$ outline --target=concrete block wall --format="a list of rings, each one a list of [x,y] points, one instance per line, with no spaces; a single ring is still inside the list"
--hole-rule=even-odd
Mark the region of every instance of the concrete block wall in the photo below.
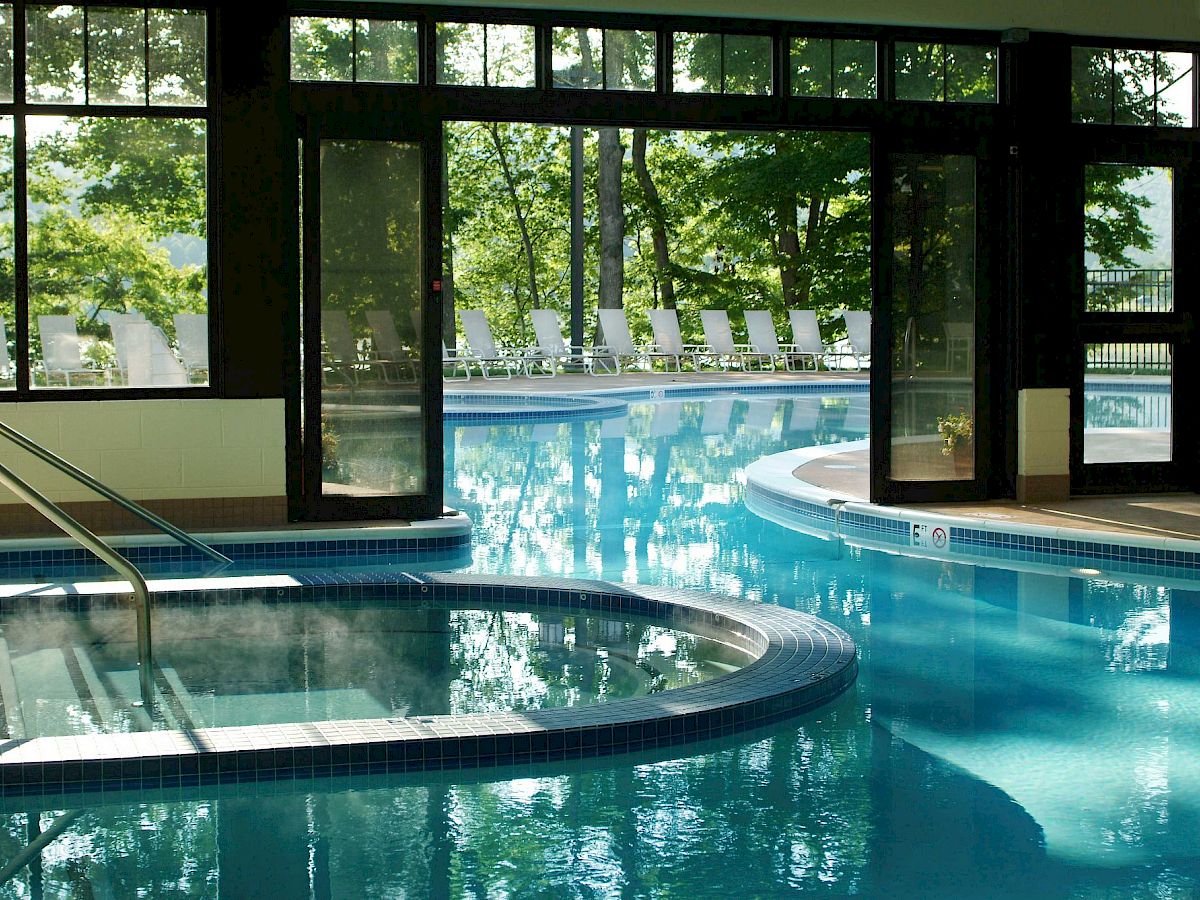
[[[284,400],[155,399],[22,403],[0,403],[0,419],[128,497],[140,501],[186,527],[218,527],[242,513],[249,524],[282,524],[286,519]],[[49,497],[106,531],[110,517],[101,510],[110,506],[73,480],[0,438],[0,461]],[[27,506],[9,492],[0,487],[0,536],[42,532]]]
[[[1017,500],[1022,503],[1068,499],[1070,492],[1070,391],[1065,388],[1022,389],[1018,395],[1018,443]]]

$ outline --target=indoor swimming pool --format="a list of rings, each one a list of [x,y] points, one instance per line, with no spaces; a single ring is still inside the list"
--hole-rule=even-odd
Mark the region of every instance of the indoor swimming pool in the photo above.
[[[0,861],[12,859],[41,833],[52,834],[36,867],[9,874],[0,895],[17,897],[130,896],[380,897],[837,896],[916,897],[1191,897],[1200,889],[1200,590],[1087,575],[984,566],[891,554],[809,537],[757,517],[744,504],[745,467],[758,458],[794,447],[862,439],[868,423],[867,393],[832,389],[824,393],[683,394],[632,400],[621,415],[446,424],[446,499],[474,522],[472,574],[592,578],[709,591],[813,614],[845,630],[859,647],[859,681],[832,704],[782,724],[685,748],[507,769],[197,785],[159,792],[120,791],[37,805],[22,797],[3,798]],[[413,689],[413,711],[446,712],[520,700],[516,686],[536,682],[564,702],[652,693],[660,675],[682,683],[738,661],[668,632],[648,634],[618,663],[602,640],[568,641],[561,621],[460,614],[447,676]],[[479,655],[488,629],[506,634],[488,686],[473,680],[463,659]],[[293,663],[298,673],[319,646],[355,654],[336,628],[313,627]],[[251,635],[224,647],[230,668],[254,658]],[[355,688],[347,671],[333,667],[322,687]],[[382,653],[358,653],[373,674],[395,664]],[[52,645],[86,645],[78,634]]]

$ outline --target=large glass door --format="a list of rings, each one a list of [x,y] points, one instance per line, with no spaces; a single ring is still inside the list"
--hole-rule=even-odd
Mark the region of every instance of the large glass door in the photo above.
[[[1183,489],[1193,480],[1188,470],[1194,454],[1181,404],[1193,401],[1179,375],[1182,362],[1186,369],[1190,334],[1190,295],[1176,290],[1176,284],[1187,283],[1191,261],[1176,254],[1176,199],[1189,171],[1186,160],[1132,160],[1127,151],[1082,165],[1083,246],[1082,289],[1079,294],[1079,338],[1075,346],[1077,379],[1072,394],[1072,489],[1079,492]]]
[[[971,499],[985,493],[986,448],[990,445],[980,364],[986,325],[979,311],[989,309],[984,295],[992,288],[991,264],[982,233],[987,183],[975,153],[888,152],[885,163],[883,224],[876,312],[878,353],[873,355],[872,392],[878,414],[872,429],[873,500]]]
[[[428,321],[438,322],[438,311],[427,307],[435,298],[429,283],[428,142],[403,136],[368,135],[311,124],[302,149],[303,346],[303,494],[305,518],[325,519],[430,517],[441,513],[441,387],[436,355],[428,353]]]

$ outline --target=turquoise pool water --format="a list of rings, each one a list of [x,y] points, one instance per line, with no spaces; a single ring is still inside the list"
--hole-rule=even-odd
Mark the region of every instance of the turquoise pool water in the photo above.
[[[708,589],[812,612],[848,630],[860,648],[857,686],[828,708],[771,731],[686,751],[682,758],[622,758],[521,772],[197,788],[170,796],[123,797],[85,809],[44,852],[39,872],[23,871],[3,889],[12,897],[143,896],[314,897],[769,897],[794,895],[896,897],[1194,897],[1200,889],[1200,587],[1194,591],[911,559],[811,539],[759,519],[742,505],[742,469],[758,456],[805,444],[862,438],[866,429],[866,396],[829,396],[818,402],[785,396],[634,403],[626,420],[447,427],[448,495],[476,521],[475,572],[596,577]],[[0,857],[9,858],[62,810],[29,811],[11,804],[0,832]]]

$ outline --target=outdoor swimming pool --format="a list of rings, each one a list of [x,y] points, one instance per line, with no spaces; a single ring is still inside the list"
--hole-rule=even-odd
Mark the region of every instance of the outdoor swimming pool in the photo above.
[[[768,731],[684,750],[520,770],[201,786],[160,794],[121,794],[88,806],[45,851],[39,871],[22,870],[5,889],[10,896],[72,896],[85,882],[100,894],[263,896],[776,896],[793,893],[834,896],[1193,896],[1200,887],[1200,592],[902,557],[808,538],[751,515],[742,504],[742,473],[749,461],[790,447],[862,438],[866,429],[866,394],[829,394],[813,405],[810,395],[680,398],[631,403],[627,418],[447,426],[447,497],[474,519],[474,572],[589,577],[710,590],[810,612],[845,629],[859,645],[857,685],[830,706]],[[32,838],[28,803],[7,800],[0,855],[9,858]],[[32,815],[46,829],[65,806]]]

